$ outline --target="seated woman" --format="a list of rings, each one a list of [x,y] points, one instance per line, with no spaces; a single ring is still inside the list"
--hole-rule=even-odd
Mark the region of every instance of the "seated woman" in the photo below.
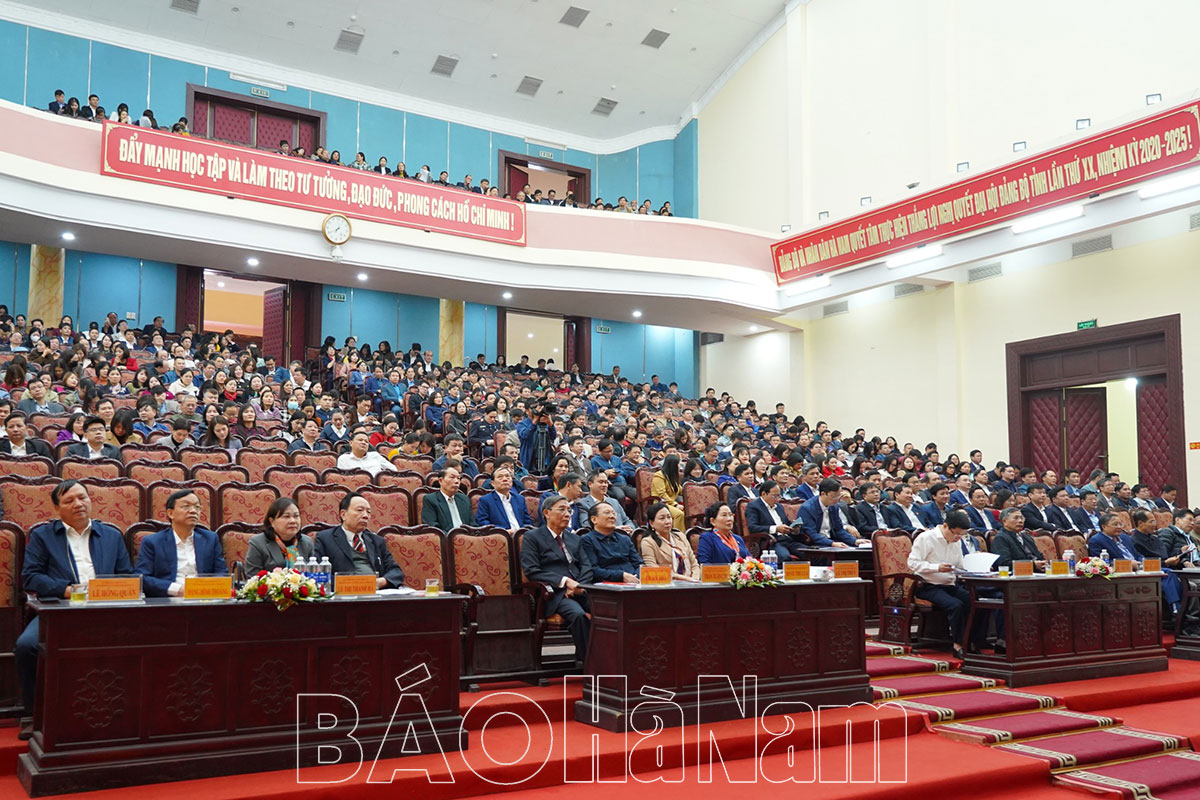
[[[739,557],[749,557],[750,553],[743,539],[733,532],[734,515],[727,503],[717,502],[708,507],[703,516],[705,526],[711,528],[701,534],[697,548],[697,559],[700,564],[730,564]]]
[[[246,403],[240,406],[238,413],[238,421],[233,430],[233,435],[245,443],[252,437],[266,437],[270,434],[264,429],[257,426],[257,411],[253,404]]]
[[[282,497],[275,500],[268,509],[263,524],[263,531],[250,540],[244,564],[244,573],[247,578],[253,577],[263,570],[271,571],[277,568],[292,568],[300,557],[306,559],[312,557],[314,541],[310,536],[300,535],[301,517],[297,503],[289,497]]]
[[[685,518],[683,508],[679,498],[682,491],[680,473],[679,456],[673,453],[664,458],[659,471],[652,476],[651,485],[651,496],[664,503],[670,510],[673,520],[673,525],[676,529],[683,530],[685,526]]]
[[[672,579],[677,581],[696,582],[701,577],[699,564],[685,535],[680,531],[673,528],[670,510],[663,502],[656,502],[647,509],[647,516],[650,521],[649,530],[642,539],[640,545],[640,552],[646,566],[669,566],[672,570]]]
[[[232,435],[228,419],[218,414],[213,416],[200,443],[201,447],[219,447],[228,451],[233,458],[238,450],[244,445],[239,439]]]

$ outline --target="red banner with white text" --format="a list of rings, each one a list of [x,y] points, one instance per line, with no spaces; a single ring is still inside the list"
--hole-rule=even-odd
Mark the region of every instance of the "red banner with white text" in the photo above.
[[[526,242],[525,207],[521,203],[439,186],[233,145],[105,121],[102,142],[101,174],[325,213],[342,213],[349,217],[496,242],[524,246]]]
[[[1192,102],[1038,155],[1034,155],[975,177],[860,215],[790,237],[772,245],[772,255],[779,284],[878,260],[918,245],[944,239],[1101,192],[1105,192],[1194,164],[1200,159],[1200,103]]]

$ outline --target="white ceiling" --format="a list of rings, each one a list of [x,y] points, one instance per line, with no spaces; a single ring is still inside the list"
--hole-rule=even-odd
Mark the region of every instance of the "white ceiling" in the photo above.
[[[282,67],[589,137],[609,139],[657,126],[674,125],[786,4],[781,0],[339,0],[200,0],[196,15],[171,9],[169,0],[16,0],[23,5]],[[332,49],[342,27],[358,25],[366,34],[356,56]],[[430,73],[435,60],[440,54],[460,59],[450,79]],[[571,6],[591,10],[579,29],[558,22]],[[514,92],[524,75],[545,81],[534,98]],[[671,34],[659,50],[640,44],[652,28]],[[619,102],[609,118],[591,113],[601,96]]]

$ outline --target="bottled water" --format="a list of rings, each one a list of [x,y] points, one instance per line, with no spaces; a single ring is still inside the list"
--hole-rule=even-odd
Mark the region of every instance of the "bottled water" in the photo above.
[[[321,582],[325,587],[325,594],[330,596],[333,592],[333,580],[331,563],[328,556],[323,556],[320,562]]]
[[[1067,561],[1069,574],[1074,574],[1076,565],[1075,554],[1073,550],[1068,549],[1063,552],[1063,560]]]
[[[1100,558],[1105,564],[1111,566],[1111,558],[1109,553],[1106,549],[1102,550]]]

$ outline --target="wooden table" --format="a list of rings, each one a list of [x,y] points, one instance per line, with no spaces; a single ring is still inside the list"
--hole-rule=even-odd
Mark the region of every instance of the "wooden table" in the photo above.
[[[358,758],[346,737],[354,720],[352,708],[334,699],[306,700],[298,723],[298,693],[342,694],[356,705],[360,719],[354,734],[369,761],[378,752],[395,711],[397,724],[383,749],[383,758],[401,755],[397,733],[412,719],[422,752],[435,752],[434,737],[447,752],[468,747],[459,710],[460,633],[464,598],[443,593],[440,597],[382,596],[332,600],[278,611],[270,604],[154,599],[128,604],[92,604],[82,607],[31,601],[39,616],[40,652],[33,738],[28,753],[20,756],[17,775],[31,796],[281,769],[316,763],[317,745],[326,742],[343,746],[343,758]],[[403,681],[409,686],[424,675],[422,664],[430,677],[408,691],[421,695],[434,725],[431,733],[418,702],[401,698],[397,678],[415,668]],[[319,711],[337,715],[337,727],[318,731],[314,725]]]
[[[962,668],[964,673],[1002,679],[1010,686],[1017,686],[1162,671],[1167,669],[1167,654],[1162,644],[1161,615],[1161,573],[1118,575],[1110,579],[1068,576],[984,577],[967,576],[960,578],[971,593],[972,604],[967,631],[977,613],[997,611],[1004,615],[1007,650],[1006,655],[967,655]]]
[[[806,559],[814,566],[827,566],[836,560],[856,560],[859,565],[859,576],[870,584],[866,594],[866,617],[868,622],[877,622],[879,617],[878,594],[875,587],[875,569],[872,548],[805,547],[800,550],[802,560]]]
[[[616,677],[584,681],[583,698],[575,704],[575,720],[613,731],[626,731],[632,723],[642,730],[653,730],[653,714],[663,715],[661,709],[634,708],[647,699],[642,687],[672,692],[684,715],[664,715],[665,726],[739,718],[761,712],[771,703],[781,701],[834,705],[872,700],[865,667],[864,607],[869,584],[857,578],[823,583],[804,581],[771,588],[735,589],[727,585],[678,584],[667,587],[623,587],[600,585],[587,587],[591,605],[592,625],[585,674]],[[700,676],[728,676],[740,694],[743,676],[757,675],[757,710],[740,710],[727,682],[697,682]]]
[[[1177,622],[1175,643],[1170,652],[1171,657],[1200,661],[1200,632],[1185,633],[1181,628],[1181,623],[1186,621],[1186,610],[1189,604],[1193,604],[1200,600],[1200,568],[1172,570],[1179,576],[1182,586],[1183,596]]]

